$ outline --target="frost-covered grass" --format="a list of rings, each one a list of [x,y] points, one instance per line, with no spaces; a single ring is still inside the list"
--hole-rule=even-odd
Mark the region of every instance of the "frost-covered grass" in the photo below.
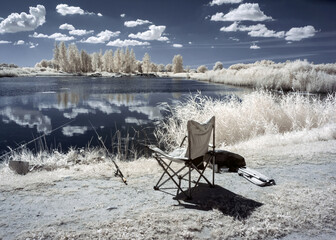
[[[216,116],[216,146],[225,145],[223,146],[233,145],[262,136],[283,136],[287,134],[286,139],[294,138],[290,142],[296,141],[301,142],[309,139],[314,140],[327,140],[336,139],[336,95],[330,95],[322,99],[316,97],[306,96],[298,93],[288,94],[277,94],[266,91],[258,91],[245,95],[241,100],[235,97],[221,100],[213,99],[202,95],[190,96],[188,102],[181,102],[173,106],[166,106],[166,110],[170,113],[170,117],[160,123],[156,129],[156,135],[158,139],[168,147],[179,145],[186,134],[187,120],[193,119],[202,122],[207,120],[212,116]]]
[[[260,88],[264,88],[276,90],[313,92],[330,93],[336,91],[336,64],[314,64],[304,60],[289,61],[282,63],[276,63],[264,60],[250,64],[236,64],[229,67],[230,68],[214,71],[210,71],[203,73],[194,73],[190,74],[191,78],[219,83]]]
[[[32,171],[43,170],[52,171],[52,170],[68,168],[75,165],[85,165],[94,164],[98,163],[111,161],[104,150],[105,149],[97,148],[78,149],[70,148],[67,152],[63,153],[56,150],[51,151],[44,149],[35,153],[30,150],[26,148],[16,151],[14,151],[4,157],[2,165],[7,165],[10,160],[17,161],[24,161],[28,162]]]

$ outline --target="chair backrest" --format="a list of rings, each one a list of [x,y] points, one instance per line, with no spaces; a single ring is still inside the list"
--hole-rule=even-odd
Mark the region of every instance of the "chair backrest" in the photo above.
[[[195,121],[191,120],[189,120],[187,124],[188,136],[188,148],[186,153],[186,157],[190,159],[194,159],[201,156],[205,155],[208,152],[211,134],[212,132],[213,134],[213,145],[215,145],[215,118],[214,116],[206,122],[204,123],[199,123]]]

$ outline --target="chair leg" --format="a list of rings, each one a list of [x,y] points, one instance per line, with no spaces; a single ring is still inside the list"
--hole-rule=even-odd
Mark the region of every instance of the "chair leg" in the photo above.
[[[164,169],[164,172],[158,182],[156,186],[158,188],[159,188],[170,180],[170,178],[168,178],[164,181],[161,183],[160,183],[163,177],[169,170],[173,173],[170,177],[174,177],[177,176],[178,178],[178,173],[179,173],[185,169],[187,167],[185,166],[179,170],[178,171],[174,171],[170,166],[172,162],[171,162],[168,164],[160,158],[161,159],[156,159],[161,167]]]
[[[183,190],[180,185],[181,185],[180,181],[178,184],[174,178],[177,174],[170,168],[170,164],[165,163],[163,160],[156,159],[164,171],[164,174],[167,174],[169,177],[174,183],[177,187],[179,192],[180,191],[183,192],[184,195],[188,198],[189,198],[188,194],[184,191]],[[163,176],[162,175],[159,181],[155,187],[154,185],[154,189],[156,190],[160,190],[160,188],[163,184],[169,180],[169,179],[163,183],[159,184],[162,179]],[[173,175],[169,173],[169,170],[173,171],[174,173]],[[184,169],[183,167],[182,169]]]
[[[189,172],[189,183],[188,196],[189,194],[188,199],[191,199],[191,167],[189,164],[188,168]]]
[[[162,165],[161,165],[162,163],[160,162],[161,160],[156,159],[159,163],[159,164],[164,170],[164,171],[157,183],[154,187],[155,190],[159,190],[159,184],[163,178],[166,173],[168,168],[170,168],[170,166],[172,163],[171,161],[166,168]]]
[[[213,179],[213,186],[215,186],[215,167],[216,161],[215,160],[215,156],[213,153],[211,157],[212,157],[212,166],[213,170],[212,168],[213,171],[212,176],[213,174],[212,178],[213,177],[212,181]]]

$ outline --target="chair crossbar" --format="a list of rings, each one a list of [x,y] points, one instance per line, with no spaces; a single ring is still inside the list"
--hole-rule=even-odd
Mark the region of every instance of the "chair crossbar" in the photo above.
[[[192,183],[196,186],[198,185],[202,178],[207,182],[210,187],[214,187],[214,183],[212,183],[208,180],[204,174],[204,173],[210,162],[210,158],[206,163],[206,164],[202,170],[199,170],[195,164],[190,161],[185,161],[185,165],[183,167],[176,171],[171,167],[172,161],[169,161],[169,163],[167,163],[157,154],[155,154],[154,157],[164,171],[154,188],[156,190],[167,189],[165,188],[161,188],[164,184],[171,180],[173,181],[177,188],[177,196],[181,191],[187,198],[191,198],[192,191],[191,184]],[[186,181],[189,183],[188,194],[183,190],[181,186],[181,182],[182,180]],[[199,176],[197,180],[191,180],[191,173],[195,170],[199,175]],[[182,175],[177,175],[182,172],[185,168],[190,168],[187,172]],[[165,175],[169,175],[168,176],[165,180],[164,177]],[[176,176],[178,179],[178,183],[175,179]],[[188,179],[184,178],[188,175]]]

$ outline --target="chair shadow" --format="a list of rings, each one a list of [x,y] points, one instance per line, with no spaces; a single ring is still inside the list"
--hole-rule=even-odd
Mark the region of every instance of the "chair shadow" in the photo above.
[[[181,193],[174,198],[176,200],[179,202],[179,206],[182,206],[188,209],[194,209],[204,211],[209,211],[215,209],[219,210],[225,215],[231,216],[235,219],[242,220],[247,219],[251,215],[254,210],[263,205],[262,203],[249,199],[234,193],[217,185],[211,188],[206,184],[201,183],[192,189],[192,199],[186,199],[184,194]]]

